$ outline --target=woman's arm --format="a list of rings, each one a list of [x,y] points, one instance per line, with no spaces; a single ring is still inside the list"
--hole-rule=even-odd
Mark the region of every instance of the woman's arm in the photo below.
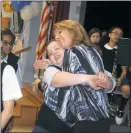
[[[13,115],[14,104],[14,100],[7,100],[9,101],[4,101],[3,104],[4,110],[2,112],[2,121],[1,124],[2,122],[1,128],[3,129],[8,122],[9,120]]]

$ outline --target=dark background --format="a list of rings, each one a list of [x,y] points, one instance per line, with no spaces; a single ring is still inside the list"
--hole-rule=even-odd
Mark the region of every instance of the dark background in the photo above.
[[[110,1],[88,1],[87,4],[86,8],[86,12],[84,26],[87,32],[92,28],[96,27],[101,29],[102,30],[110,30],[108,29],[114,26],[119,26],[123,29],[124,35],[124,37],[126,37],[130,38],[131,36],[130,28],[131,20],[130,22],[131,12],[130,14],[131,2],[129,1]]]

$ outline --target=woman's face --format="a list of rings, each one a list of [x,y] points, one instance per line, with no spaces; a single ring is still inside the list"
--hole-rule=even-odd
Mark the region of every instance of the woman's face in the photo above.
[[[68,30],[64,29],[59,30],[55,31],[55,39],[60,41],[60,45],[61,44],[63,48],[68,48],[72,47],[73,43],[73,37],[72,33]]]
[[[100,39],[100,35],[99,32],[95,32],[97,33],[93,33],[90,37],[90,40],[92,44],[96,44],[99,43]]]

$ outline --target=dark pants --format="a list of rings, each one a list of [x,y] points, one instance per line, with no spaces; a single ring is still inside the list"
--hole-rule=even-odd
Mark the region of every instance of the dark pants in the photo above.
[[[39,132],[40,130],[44,130],[54,133],[70,133],[72,132],[71,128],[70,128],[61,120],[56,116],[55,112],[50,109],[46,104],[43,104],[40,109],[39,113],[38,114],[38,118],[36,122],[36,126],[33,132]]]
[[[36,123],[36,127],[34,128],[33,132],[41,132],[45,133],[43,132],[56,133],[70,133],[77,132],[75,133],[80,132],[78,133],[83,132],[104,132],[108,133],[109,132],[110,124],[110,119],[102,120],[96,122],[90,121],[84,120],[86,121],[80,121],[76,123],[74,127],[70,128],[67,127],[65,123],[64,123],[57,117],[53,111],[44,104],[43,104],[38,115],[38,119]]]
[[[89,133],[94,132],[101,132],[99,133],[103,132],[108,133],[110,129],[111,120],[109,119],[104,119],[106,120],[94,121],[96,122],[92,121],[88,121],[86,120],[77,122],[74,127],[74,131],[75,133],[80,132],[78,133],[87,132],[91,132]]]
[[[47,130],[41,127],[36,125],[32,132],[33,133],[40,133],[38,132],[43,133],[52,133]]]
[[[101,132],[99,133],[103,132],[108,133],[110,129],[110,126],[111,120],[107,119],[108,120],[103,120],[95,122],[89,121],[85,121],[87,120],[83,121],[77,122],[75,126],[73,127],[71,132],[69,133],[75,133],[80,132],[78,133],[87,132]],[[51,132],[41,127],[37,126],[33,129],[33,133],[37,132],[38,133],[38,132],[47,133],[51,133]]]

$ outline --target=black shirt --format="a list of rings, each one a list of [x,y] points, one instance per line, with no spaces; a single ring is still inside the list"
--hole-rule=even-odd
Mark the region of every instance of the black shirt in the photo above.
[[[8,55],[7,63],[12,66],[15,70],[15,72],[16,72],[18,68],[18,64],[17,64],[19,59],[20,58],[12,53],[11,53],[9,54]]]

